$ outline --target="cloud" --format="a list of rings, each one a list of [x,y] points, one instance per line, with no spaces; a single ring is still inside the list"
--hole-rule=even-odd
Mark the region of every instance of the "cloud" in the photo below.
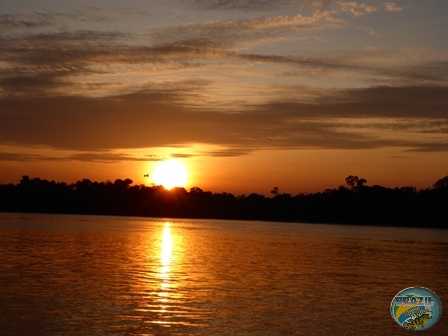
[[[331,12],[317,10],[310,16],[299,14],[292,16],[282,15],[242,20],[226,21],[220,20],[167,27],[154,30],[151,36],[156,43],[169,42],[174,42],[184,45],[188,45],[218,47],[228,48],[233,46],[237,43],[259,40],[288,35],[295,30],[300,31],[325,29],[330,28],[339,28],[345,24],[345,21],[332,17]]]
[[[360,54],[339,54],[323,56],[301,56],[262,54],[237,52],[231,48],[234,40],[218,33],[221,29],[232,32],[256,25],[253,21],[241,23],[208,23],[211,36],[222,37],[206,39],[207,33],[202,31],[202,25],[185,27],[177,27],[173,30],[161,33],[160,37],[178,36],[179,41],[146,46],[139,43],[127,44],[127,40],[136,38],[133,34],[118,32],[79,31],[24,35],[19,37],[0,36],[0,62],[7,66],[0,67],[0,96],[13,96],[19,94],[60,94],[68,92],[89,95],[103,89],[118,89],[130,92],[137,88],[130,86],[131,81],[119,81],[117,70],[128,76],[130,68],[138,68],[138,72],[150,71],[155,72],[205,68],[213,69],[218,66],[216,62],[230,64],[238,62],[241,68],[246,64],[264,63],[268,65],[283,65],[285,70],[277,74],[285,76],[307,76],[314,78],[325,76],[350,73],[364,76],[372,82],[396,84],[405,81],[409,83],[447,83],[447,62],[438,60],[412,63],[399,66],[376,63],[375,59],[384,59],[378,52],[364,53],[364,61]],[[294,21],[295,18],[268,18],[259,22],[261,26],[274,23]],[[200,34],[205,34],[202,39]]]
[[[0,96],[13,96],[19,94],[58,94],[65,92],[88,95],[102,90],[115,88],[129,92],[136,89],[128,86],[131,81],[118,81],[119,75],[126,76],[131,67],[138,67],[141,74],[145,71],[157,72],[218,67],[217,63],[230,64],[237,62],[241,64],[260,63],[285,65],[283,73],[287,76],[314,76],[317,70],[320,75],[330,75],[336,72],[354,72],[370,77],[372,82],[384,83],[386,78],[392,84],[391,80],[424,81],[428,83],[445,81],[446,64],[442,64],[438,67],[431,63],[398,67],[382,67],[372,63],[362,64],[336,57],[279,55],[242,52],[240,50],[255,43],[287,38],[293,38],[295,31],[306,31],[347,27],[347,23],[335,16],[335,9],[325,10],[316,9],[309,15],[299,14],[290,16],[282,15],[231,21],[218,20],[153,29],[150,34],[133,34],[119,31],[77,30],[64,30],[14,35],[0,35],[0,74]],[[338,3],[330,1],[299,1],[294,3],[303,5],[307,4],[312,8],[331,8]],[[69,14],[55,13],[35,13],[33,17],[47,23]],[[243,4],[249,5],[249,2],[229,1],[216,3],[223,6]],[[5,20],[9,22],[21,22],[19,18],[9,15]],[[97,9],[87,11],[85,19],[93,18]],[[394,8],[391,3],[387,3],[387,8]],[[268,4],[262,0],[258,5]],[[85,17],[79,14],[80,21]]]
[[[415,148],[409,149],[406,151],[411,152],[427,153],[436,152],[444,152],[448,151],[448,144],[446,143],[438,143],[420,144],[416,143],[414,144]]]
[[[187,7],[191,7],[196,8],[212,10],[228,10],[261,11],[266,11],[281,8],[298,8],[302,10],[319,9],[331,9],[338,12],[340,11],[349,13],[355,16],[359,16],[380,11],[388,11],[395,12],[402,11],[403,7],[398,6],[395,2],[382,2],[375,5],[372,4],[360,3],[353,1],[319,0],[279,0],[275,1],[263,0],[180,0],[180,3]]]
[[[175,153],[170,155],[172,156],[170,157],[175,158],[190,158],[195,156],[197,155],[191,154]]]
[[[146,155],[143,157],[138,157],[125,154],[117,153],[92,152],[75,154],[63,156],[55,156],[38,154],[20,153],[0,152],[0,161],[16,161],[25,162],[48,161],[70,161],[93,162],[110,163],[130,161],[139,161],[143,162],[156,161],[162,161],[166,159],[156,155]]]
[[[399,6],[394,2],[383,2],[378,4],[374,4],[360,3],[353,1],[331,1],[332,4],[336,12],[341,12],[348,13],[355,17],[361,16],[372,13],[384,11],[391,12],[399,12],[404,10],[404,8]]]
[[[154,155],[145,155],[145,157],[136,157],[125,154],[109,153],[78,153],[80,154],[75,154],[65,157],[57,158],[57,160],[79,161],[96,162],[111,163],[115,162],[132,161],[141,161],[145,162],[150,161],[161,161],[161,157]]]
[[[205,111],[201,108],[195,108],[172,104],[175,94],[166,92],[144,92],[117,96],[93,98],[60,96],[56,97],[14,98],[0,100],[0,143],[10,143],[18,145],[36,145],[81,151],[105,151],[118,148],[137,148],[185,146],[192,143],[212,144],[231,149],[232,155],[244,155],[244,149],[251,150],[270,148],[370,148],[390,146],[444,150],[445,146],[440,144],[446,141],[446,133],[442,127],[439,133],[433,124],[439,122],[446,125],[448,105],[448,88],[434,87],[377,87],[368,89],[328,91],[326,95],[308,103],[292,100],[273,101],[269,103],[248,105],[245,109],[230,113],[226,110]],[[405,120],[413,117],[420,128],[414,130],[410,128],[404,133],[396,132],[394,137],[386,138],[382,124],[397,124],[397,118]],[[376,126],[382,133],[374,132],[366,133],[354,123],[340,124],[340,118],[380,118],[384,121]],[[423,130],[437,131],[442,140],[436,141],[424,138],[420,142],[414,141]],[[84,155],[72,158],[92,160],[89,156]],[[207,155],[223,155],[218,150]],[[409,139],[409,130],[415,135]],[[103,155],[102,160],[112,159]],[[189,95],[185,92],[176,95]]]
[[[28,17],[0,15],[0,25],[12,30],[24,28],[29,30],[15,34],[0,33],[0,142],[21,145],[37,145],[83,152],[63,157],[49,157],[20,154],[2,153],[4,159],[31,160],[43,159],[111,162],[135,160],[160,160],[160,157],[137,157],[107,152],[119,148],[139,148],[188,145],[194,143],[218,145],[221,149],[189,154],[174,153],[170,157],[213,156],[241,156],[258,149],[275,148],[370,148],[398,146],[415,151],[446,151],[447,129],[448,63],[441,56],[410,60],[395,50],[378,50],[316,54],[294,53],[277,48],[251,48],[255,43],[307,37],[296,33],[341,28],[355,28],[344,18],[382,11],[399,11],[404,9],[391,2],[368,4],[351,1],[222,1],[189,1],[192,5],[210,9],[268,9],[277,6],[297,6],[290,16],[269,11],[269,16],[261,16],[256,12],[239,20],[218,20],[170,26],[162,25],[148,33],[133,33],[111,30],[33,30],[57,26],[57,21],[64,18],[61,13],[35,14]],[[323,86],[286,86],[293,76]],[[358,89],[332,89],[327,82],[328,78],[344,85],[363,85]],[[86,16],[80,15],[77,20],[90,20],[98,10],[93,8]],[[363,120],[382,119],[369,124],[358,122]],[[359,82],[352,84],[350,75]],[[298,12],[299,5],[307,9]],[[388,85],[371,86],[377,83]]]
[[[18,153],[0,152],[0,161],[14,161],[27,162],[31,162],[43,160],[46,160],[47,158],[46,156],[29,154],[22,153]]]
[[[86,152],[67,155],[45,155],[41,154],[19,153],[4,152],[0,151],[0,161],[34,162],[43,161],[69,161],[92,162],[110,163],[125,162],[157,162],[167,160],[170,158],[177,158],[186,159],[199,156],[216,157],[230,157],[246,155],[252,151],[247,149],[235,149],[229,148],[227,149],[207,151],[202,151],[194,154],[182,153],[175,153],[168,156],[153,155],[135,156],[121,153],[103,152]]]
[[[49,20],[48,16],[44,15],[35,15],[30,17],[28,16],[21,16],[6,14],[2,14],[0,17],[0,27],[2,30],[23,28],[30,29],[34,29],[38,28],[47,27],[51,25],[51,20]]]
[[[347,12],[352,14],[354,16],[359,16],[364,15],[367,13],[372,13],[377,11],[380,9],[377,7],[372,6],[365,4],[359,4],[356,2],[344,2],[340,1],[342,2],[338,2],[338,4],[343,12]]]
[[[99,15],[90,9],[86,10],[73,10],[67,13],[59,12],[35,12],[27,14],[0,14],[0,28],[2,29],[2,33],[16,34],[25,31],[33,31],[47,29],[64,29],[67,22],[77,22],[81,23],[92,22],[98,23],[99,22],[107,22],[110,20],[103,15]]]
[[[313,1],[305,0],[279,0],[275,1],[265,0],[180,0],[179,2],[185,6],[189,7],[213,10],[264,10],[276,8],[287,5],[303,5],[308,4]]]
[[[228,149],[214,150],[200,152],[202,156],[219,157],[234,157],[243,156],[248,154],[254,150],[254,148],[250,149],[232,148],[226,148]]]
[[[384,2],[382,5],[385,11],[396,12],[402,11],[405,9],[402,7],[400,7],[393,2]]]

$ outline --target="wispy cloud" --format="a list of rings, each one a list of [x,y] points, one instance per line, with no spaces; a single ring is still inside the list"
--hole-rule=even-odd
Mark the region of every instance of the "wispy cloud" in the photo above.
[[[287,5],[308,4],[313,1],[305,0],[279,0],[275,1],[263,0],[178,0],[172,2],[178,2],[186,6],[196,8],[219,10],[265,10],[269,9],[276,8]]]
[[[224,156],[241,156],[258,149],[275,148],[370,148],[397,146],[416,151],[445,151],[448,85],[448,63],[445,56],[437,57],[428,54],[422,59],[407,58],[406,51],[381,48],[305,54],[298,45],[284,49],[253,47],[257,43],[295,38],[297,42],[310,37],[306,35],[329,29],[357,29],[348,19],[383,11],[397,12],[404,9],[393,2],[366,3],[357,1],[222,1],[188,1],[190,5],[207,9],[237,9],[290,7],[303,8],[290,15],[258,12],[233,20],[213,20],[184,24],[164,25],[137,33],[117,30],[101,30],[53,29],[64,15],[55,13],[20,16],[0,15],[0,25],[18,33],[0,33],[0,142],[21,145],[37,145],[83,152],[57,159],[107,162],[161,159],[152,157],[138,157],[107,153],[116,148],[143,148],[186,145],[194,143],[218,145],[223,149],[188,154],[174,153],[171,157],[187,158],[191,155]],[[45,158],[26,154],[3,153],[2,159],[35,160]],[[90,20],[100,13],[95,7],[84,16],[80,14],[75,20]],[[382,120],[368,125],[353,121],[363,118]],[[338,81],[339,89],[327,83],[329,79]],[[401,125],[390,136],[393,125]],[[410,117],[415,121],[411,126],[406,122]],[[425,134],[436,133],[439,140]],[[296,79],[303,84],[290,85]]]
[[[79,97],[62,97],[11,98],[0,101],[0,119],[0,142],[26,145],[35,144],[54,148],[95,151],[119,148],[142,148],[172,146],[181,146],[192,143],[213,144],[231,148],[261,149],[266,148],[370,148],[388,146],[417,147],[415,141],[409,138],[409,133],[397,133],[394,138],[388,139],[373,132],[366,134],[355,123],[344,125],[345,129],[341,129],[340,118],[381,118],[385,121],[376,128],[384,130],[384,124],[397,124],[397,118],[405,119],[413,118],[420,123],[418,131],[407,130],[419,135],[425,130],[438,131],[426,121],[435,120],[446,124],[448,106],[445,98],[448,94],[447,88],[433,87],[379,87],[370,89],[336,90],[312,102],[289,101],[283,100],[260,105],[253,105],[237,113],[230,113],[226,110],[207,112],[201,109],[172,105],[172,94],[160,92],[145,92],[120,96],[93,98]],[[422,148],[444,149],[446,146],[436,145],[430,138],[417,145]],[[442,139],[446,139],[446,127],[438,133]]]
[[[232,157],[243,156],[248,154],[255,150],[256,148],[249,149],[249,148],[243,149],[245,148],[226,148],[228,149],[212,150],[200,152],[202,156],[221,157]]]
[[[5,14],[1,14],[0,17],[0,26],[3,30],[8,29],[16,29],[21,28],[32,29],[50,26],[52,24],[51,20],[47,15],[39,14],[31,16],[21,16]]]
[[[47,160],[47,157],[42,155],[37,155],[21,153],[0,152],[0,161],[13,161],[28,162],[32,162],[44,160]]]
[[[77,22],[81,23],[96,22],[108,22],[109,20],[104,14],[90,10],[73,10],[67,13],[59,12],[35,12],[27,14],[0,14],[0,28],[2,28],[2,33],[17,34],[26,31],[33,31],[47,29],[64,29],[67,22]]]
[[[111,163],[133,161],[149,162],[152,161],[162,161],[166,159],[156,155],[146,155],[142,157],[133,156],[125,154],[117,153],[90,152],[86,153],[79,153],[70,155],[60,156],[38,154],[20,153],[0,152],[0,161],[15,161],[26,162],[49,161],[71,161],[92,162]]]
[[[359,16],[380,11],[401,11],[405,8],[399,6],[394,2],[377,2],[372,4],[373,0],[369,4],[364,2],[354,1],[320,0],[280,0],[276,1],[262,0],[180,0],[178,1],[186,6],[190,6],[194,8],[199,8],[211,10],[240,10],[263,11],[267,11],[281,7],[298,8],[302,10],[317,9],[330,9],[337,11],[347,12],[355,16]]]
[[[353,1],[338,1],[334,3],[339,7],[342,12],[346,12],[351,14],[356,17],[357,16],[362,16],[367,14],[381,11],[398,12],[403,10],[404,8],[399,6],[393,2],[385,2],[375,5],[371,5],[364,3],[360,3]]]
[[[137,157],[125,154],[109,153],[80,153],[78,154],[74,154],[69,156],[56,158],[51,158],[54,160],[75,161],[98,162],[108,163],[128,161],[159,161],[161,160],[158,156],[154,155],[147,155],[144,157]]]
[[[89,95],[105,87],[113,92],[113,87],[129,92],[146,83],[133,84],[118,77],[121,72],[128,77],[131,71],[159,73],[168,70],[178,70],[199,69],[205,67],[212,69],[223,63],[255,64],[280,65],[285,67],[277,75],[317,78],[317,76],[352,73],[367,78],[373,83],[390,84],[394,85],[404,81],[411,84],[423,83],[427,84],[446,83],[448,65],[446,61],[436,59],[432,61],[428,60],[400,65],[377,63],[385,56],[377,52],[364,53],[363,60],[358,53],[354,58],[351,54],[321,56],[314,56],[263,54],[240,52],[232,48],[232,40],[222,36],[209,42],[205,36],[219,36],[220,29],[238,31],[239,24],[234,27],[232,23],[227,28],[227,23],[212,23],[209,33],[203,33],[199,26],[187,28],[181,27],[160,33],[167,41],[169,36],[176,36],[175,31],[185,31],[177,36],[181,40],[168,43],[164,42],[148,46],[141,44],[137,37],[131,34],[119,32],[77,31],[40,34],[31,34],[18,37],[0,36],[0,61],[3,65],[0,69],[0,96],[9,96],[19,94],[60,94],[66,92]],[[189,33],[189,28],[199,34]],[[175,88],[181,91],[181,85]],[[200,34],[205,34],[201,41]],[[129,40],[136,42],[129,45]],[[404,56],[398,55],[396,59]]]
[[[216,52],[216,49],[228,49],[241,48],[246,45],[251,45],[255,43],[282,37],[289,36],[296,31],[303,31],[301,32],[316,30],[341,28],[345,25],[345,21],[331,16],[329,12],[316,11],[311,16],[306,16],[299,14],[292,16],[277,16],[258,18],[246,20],[226,21],[219,20],[162,28],[153,31],[151,35],[152,40],[159,45],[197,48],[203,51],[207,50]]]
[[[195,156],[194,154],[190,154],[178,153],[174,153],[170,155],[172,156],[170,157],[175,158],[190,158]]]

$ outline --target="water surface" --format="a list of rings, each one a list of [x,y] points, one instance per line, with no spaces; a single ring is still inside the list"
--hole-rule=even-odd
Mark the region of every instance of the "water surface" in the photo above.
[[[434,290],[448,308],[448,264],[448,231],[440,230],[239,221],[162,219],[62,215],[12,214],[2,213],[0,217],[0,323],[2,335],[410,335],[392,320],[389,311],[392,298],[402,289],[413,286],[423,286]],[[445,313],[438,323],[427,332],[433,335],[448,335],[448,319]]]

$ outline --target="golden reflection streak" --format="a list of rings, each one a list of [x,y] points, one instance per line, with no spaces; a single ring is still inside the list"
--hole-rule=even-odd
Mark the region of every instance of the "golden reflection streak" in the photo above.
[[[161,253],[160,255],[161,267],[159,271],[159,275],[161,282],[161,290],[159,293],[159,301],[162,305],[160,307],[160,312],[166,312],[166,306],[162,304],[169,303],[169,299],[170,282],[169,284],[170,276],[170,265],[172,257],[172,238],[170,230],[170,223],[166,221],[164,228],[162,236]]]
[[[162,268],[160,273],[165,275],[169,277],[170,264],[172,255],[172,239],[170,229],[170,223],[166,221],[162,237],[161,259]]]

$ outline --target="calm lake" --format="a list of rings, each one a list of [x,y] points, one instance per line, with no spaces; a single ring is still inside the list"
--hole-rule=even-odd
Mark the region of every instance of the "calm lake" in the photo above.
[[[413,333],[400,328],[389,314],[392,298],[405,287],[419,286],[430,288],[438,294],[444,305],[448,308],[448,230],[394,228],[240,221],[173,219],[0,213],[0,335],[297,335],[409,335]],[[448,318],[446,310],[438,322],[426,335],[448,335]]]

